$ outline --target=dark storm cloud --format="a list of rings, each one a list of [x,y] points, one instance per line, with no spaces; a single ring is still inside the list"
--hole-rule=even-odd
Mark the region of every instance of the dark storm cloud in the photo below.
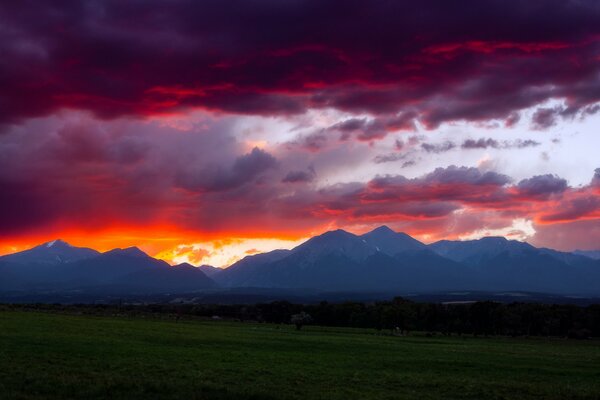
[[[446,168],[437,168],[431,173],[425,176],[424,181],[428,183],[443,183],[447,184],[454,183],[466,183],[474,185],[491,185],[502,186],[511,182],[511,178],[505,175],[490,171],[483,172],[477,168],[469,167],[464,167],[450,166]]]
[[[544,130],[556,125],[560,112],[557,108],[540,108],[535,111],[532,117],[532,124],[534,129]]]
[[[146,116],[196,107],[236,113],[263,114],[290,114],[320,107],[390,116],[407,111],[415,115],[397,120],[397,126],[374,126],[358,133],[358,140],[373,140],[393,129],[410,126],[415,116],[429,129],[449,120],[479,121],[499,117],[510,127],[518,118],[515,112],[553,98],[564,98],[571,114],[588,109],[600,99],[598,72],[600,3],[593,1],[527,1],[508,3],[496,0],[470,0],[457,5],[443,0],[414,2],[314,1],[171,1],[70,1],[59,2],[5,1],[0,7],[0,55],[0,121],[7,123],[65,108],[88,109],[104,119],[122,115]],[[541,112],[534,122],[542,128],[553,122],[551,112]]]
[[[585,196],[563,202],[559,208],[552,213],[543,216],[542,220],[548,222],[553,222],[570,221],[580,219],[584,219],[584,217],[591,216],[596,218],[600,218],[600,198],[597,196]]]
[[[519,192],[529,197],[546,197],[552,194],[562,193],[566,191],[568,187],[567,181],[554,175],[547,174],[545,175],[540,175],[520,181],[517,185]]]
[[[524,140],[519,139],[514,141],[498,141],[494,139],[490,138],[481,138],[476,140],[472,139],[467,139],[462,143],[461,148],[464,149],[486,149],[490,148],[497,149],[508,149],[515,148],[520,149],[529,147],[533,147],[541,145],[541,143],[530,139]]]
[[[530,139],[524,140],[519,139],[512,143],[512,147],[518,148],[535,147],[541,145],[541,143]]]
[[[312,152],[317,152],[321,150],[327,146],[328,142],[328,138],[327,134],[324,129],[319,131],[311,133],[305,135],[301,135],[295,140],[287,143],[288,147],[292,147],[297,146],[305,150]]]
[[[495,148],[499,148],[500,146],[499,142],[495,140],[490,138],[486,139],[481,138],[477,140],[469,139],[465,140],[461,146],[461,148],[466,149],[487,149],[488,147]]]
[[[311,167],[306,170],[298,170],[290,171],[282,180],[282,182],[287,183],[301,183],[310,182],[314,180],[316,176],[315,170]]]
[[[430,153],[436,153],[436,154],[448,152],[456,147],[456,146],[457,145],[450,141],[447,141],[439,144],[435,144],[425,143],[421,144],[421,147],[425,152]]]
[[[407,153],[391,153],[389,154],[385,154],[377,155],[373,160],[374,163],[379,164],[391,162],[401,161],[406,159],[411,154]]]
[[[8,235],[13,233],[30,229],[52,222],[64,211],[64,207],[53,201],[52,197],[54,190],[43,183],[35,180],[17,180],[4,177],[0,177],[0,186],[2,193],[0,196],[0,214],[2,221],[0,228],[0,236]],[[41,205],[40,201],[45,198],[52,199]]]
[[[583,114],[588,115],[595,115],[599,110],[600,112],[600,105],[596,104],[597,105],[588,106],[583,109]]]
[[[592,177],[591,185],[593,186],[600,187],[600,168],[596,168],[598,169],[595,169],[593,179]]]
[[[554,107],[541,107],[536,110],[532,117],[532,128],[540,130],[544,130],[557,124],[560,119],[572,119],[578,115],[582,118],[588,115],[594,115],[599,105],[592,105],[583,107],[577,104],[571,104],[566,106],[559,105]]]
[[[403,130],[407,131],[415,129],[414,119],[416,118],[416,114],[412,112],[407,112],[392,116],[380,117],[369,120],[365,118],[351,118],[335,124],[326,129],[327,131],[340,132],[342,140],[346,140],[354,133],[359,141],[369,141],[381,139],[391,132]]]
[[[330,127],[330,129],[334,130],[338,130],[342,132],[353,132],[364,128],[366,124],[366,119],[351,118],[347,120],[340,122]]]
[[[365,182],[328,183],[325,172],[323,181],[317,183],[315,171],[302,159],[293,160],[281,149],[272,148],[269,152],[237,142],[228,132],[235,122],[220,119],[212,126],[183,133],[157,123],[148,123],[140,131],[138,122],[116,120],[104,123],[99,130],[96,119],[82,125],[80,115],[66,121],[53,118],[42,121],[29,121],[22,127],[13,127],[0,141],[0,239],[53,229],[95,229],[129,226],[143,229],[167,223],[184,231],[216,231],[229,229],[235,232],[255,232],[257,228],[272,232],[312,229],[325,223],[334,223],[340,226],[390,221],[409,222],[416,229],[441,235],[445,229],[463,233],[482,228],[509,226],[514,218],[526,218],[541,223],[568,222],[600,218],[600,209],[597,198],[600,171],[596,171],[590,185],[576,188],[567,186],[566,181],[554,175],[535,176],[513,185],[511,177],[495,172],[470,167],[448,166],[414,178],[396,174],[378,176]],[[405,168],[415,161],[409,157],[398,161]],[[474,219],[470,224],[452,222],[466,217]]]
[[[201,192],[218,192],[233,189],[256,180],[263,173],[277,166],[277,160],[270,154],[265,151],[255,147],[250,153],[240,156],[236,159],[231,167],[225,168],[221,165],[215,164],[203,166],[197,169],[191,168],[185,168],[177,178],[176,183],[181,187],[192,191]]]
[[[437,168],[432,172],[419,178],[409,179],[401,175],[394,175],[378,176],[369,182],[360,197],[362,201],[375,202],[402,201],[400,202],[430,201],[455,202],[475,204],[486,203],[496,203],[507,200],[508,195],[503,187],[511,181],[510,177],[490,171],[484,173],[476,168],[450,166],[446,168]]]
[[[505,126],[509,128],[510,128],[516,125],[520,120],[520,114],[517,112],[512,112],[505,121]]]

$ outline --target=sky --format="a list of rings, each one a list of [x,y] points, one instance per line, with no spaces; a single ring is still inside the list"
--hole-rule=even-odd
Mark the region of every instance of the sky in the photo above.
[[[496,234],[559,250],[600,249],[600,2],[593,0],[519,1],[465,0],[459,4],[442,0],[400,1],[305,0],[235,1],[93,1],[31,2],[27,0],[0,4],[0,255],[22,250],[56,238],[103,251],[118,247],[138,246],[149,254],[173,263],[186,262],[224,267],[245,256],[278,248],[291,248],[311,236],[336,228],[362,233],[384,224],[428,243],[442,239],[472,239]]]

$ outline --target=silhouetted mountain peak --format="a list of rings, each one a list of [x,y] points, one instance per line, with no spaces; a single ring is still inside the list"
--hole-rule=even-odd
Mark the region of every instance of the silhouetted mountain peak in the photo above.
[[[311,260],[325,255],[341,255],[354,260],[363,260],[371,254],[375,253],[376,249],[372,246],[367,244],[366,241],[355,235],[343,230],[339,229],[337,230],[329,231],[314,237],[293,249],[291,253],[298,254],[302,254],[306,256]]]
[[[318,236],[317,236],[313,238],[332,239],[345,239],[356,236],[342,229],[336,229],[338,230],[334,230],[326,232]]]
[[[92,249],[86,248],[75,247],[60,239],[56,239],[39,245],[30,249],[0,257],[0,259],[7,261],[21,263],[57,264],[71,262],[95,256],[100,253]]]
[[[510,254],[521,254],[528,251],[533,251],[537,249],[525,242],[521,242],[516,240],[509,240],[504,237],[491,236],[474,240],[458,241],[453,241],[443,240],[429,245],[429,248],[440,255],[447,257],[456,261],[463,261],[478,262],[484,259],[496,256],[503,253]]]
[[[510,241],[504,237],[500,236],[487,236],[479,239],[479,241],[483,242],[496,243],[506,243]]]
[[[360,236],[338,229],[312,238],[292,250],[280,250],[248,256],[226,269],[221,269],[205,265],[197,267],[185,262],[171,267],[164,261],[152,258],[136,247],[112,250],[103,254],[91,249],[74,247],[59,239],[48,242],[22,252],[0,257],[0,290],[77,290],[102,288],[113,291],[149,293],[186,292],[215,287],[214,279],[225,287],[297,288],[315,290],[389,291],[394,293],[457,290],[518,290],[574,294],[598,294],[597,282],[600,278],[600,261],[570,253],[535,248],[527,243],[500,237],[485,237],[477,240],[457,241],[441,241],[427,246],[406,234],[392,231],[389,227],[382,226]]]
[[[137,257],[144,258],[151,257],[137,247],[133,246],[132,247],[124,248],[117,248],[109,251],[103,254],[110,255],[119,255],[131,257]]]
[[[424,249],[426,246],[406,233],[396,232],[386,226],[381,226],[361,236],[364,241],[370,245],[375,247],[376,249],[389,255],[395,255],[404,251]]]
[[[196,267],[189,263],[185,262],[171,266],[174,268],[196,268]]]
[[[208,277],[213,277],[221,273],[224,269],[216,267],[209,265],[201,265],[196,268],[198,268],[204,272]]]
[[[348,232],[341,229],[329,231],[317,236],[315,236],[293,249],[293,251],[296,251],[309,248],[314,249],[326,247],[337,247],[346,245],[350,242],[355,241],[359,241],[358,237]]]
[[[383,225],[376,228],[369,232],[369,233],[376,234],[396,234],[396,232],[387,226],[385,225]]]
[[[57,239],[50,241],[43,244],[37,247],[54,248],[56,249],[61,248],[70,248],[75,247],[64,241],[61,239]]]

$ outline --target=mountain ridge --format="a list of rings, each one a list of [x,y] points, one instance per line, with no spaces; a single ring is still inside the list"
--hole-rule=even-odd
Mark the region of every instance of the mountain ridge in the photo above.
[[[174,268],[164,261],[151,257],[137,247],[117,248],[101,253],[93,249],[75,247],[61,240],[54,240],[24,251],[0,257],[0,291],[61,291],[80,290],[94,288],[95,290],[120,288],[129,293],[157,293],[212,288],[216,286],[213,280],[207,277],[202,270],[191,267]],[[57,258],[55,254],[60,254],[64,258]]]
[[[317,235],[290,250],[275,250],[248,256],[223,269],[205,265],[197,267],[187,263],[171,266],[164,261],[155,259],[136,247],[114,249],[101,253],[92,249],[75,247],[59,239],[44,243],[31,249],[0,257],[0,291],[13,290],[69,290],[93,287],[121,287],[131,291],[161,292],[207,290],[218,288],[241,288],[248,287],[281,289],[351,291],[355,292],[374,291],[417,293],[450,290],[511,290],[580,295],[587,294],[600,295],[600,261],[580,254],[535,247],[527,243],[500,237],[486,237],[474,240],[460,241],[443,240],[427,245],[402,232],[396,232],[385,225],[358,236],[340,229]]]

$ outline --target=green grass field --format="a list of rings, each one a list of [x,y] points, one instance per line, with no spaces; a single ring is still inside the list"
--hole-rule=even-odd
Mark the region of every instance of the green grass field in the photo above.
[[[535,339],[505,339],[426,337],[393,337],[366,330],[310,327],[298,332],[289,326],[220,322],[185,321],[178,323],[170,321],[15,312],[0,312],[0,399],[136,399],[371,399],[600,399],[600,342]]]

